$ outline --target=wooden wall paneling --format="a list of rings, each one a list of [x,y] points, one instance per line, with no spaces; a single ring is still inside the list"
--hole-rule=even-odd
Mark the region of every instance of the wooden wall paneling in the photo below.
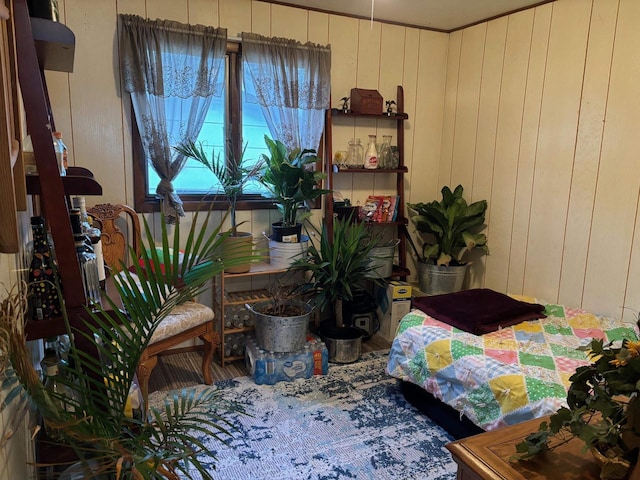
[[[379,73],[378,90],[383,98],[383,111],[385,107],[384,101],[389,100],[397,101],[397,86],[403,84],[403,75],[405,59],[405,40],[407,28],[401,26],[386,24],[381,24]],[[380,127],[395,135],[395,126],[390,126]]]
[[[329,41],[332,51],[332,66],[331,73],[332,95],[332,107],[339,107],[341,98],[345,96],[349,98],[351,89],[357,86],[358,51],[353,47],[358,45],[358,20],[341,16],[329,15]],[[355,119],[346,117],[342,118],[334,118],[332,133],[332,156],[338,150],[347,150],[349,140],[359,136],[355,128]],[[334,192],[340,192],[345,198],[349,198],[355,206],[356,202],[354,191],[354,174],[349,174],[334,175],[332,188]],[[360,141],[366,142],[365,138]]]
[[[249,210],[240,210],[236,212],[236,218],[238,224],[243,223],[240,229],[241,231],[254,232],[254,236],[260,232],[254,231],[252,221],[252,212]],[[231,228],[230,218],[227,218],[223,225],[223,231]],[[223,217],[224,219],[224,212]]]
[[[477,122],[482,72],[482,63],[485,44],[486,27],[483,23],[462,31],[459,67],[455,122],[451,159],[451,173],[450,186],[462,184],[465,189],[467,197],[471,198],[473,190],[473,177],[477,128]]]
[[[378,89],[379,82],[380,60],[381,23],[373,21],[373,23],[368,20],[357,20],[358,36],[357,49],[358,59],[356,73],[356,81],[354,87],[366,89]],[[354,175],[354,192],[353,196],[362,205],[368,196],[374,192],[374,175]],[[365,152],[367,147],[370,134],[377,134],[377,120],[365,118],[355,118],[355,136],[361,139]]]
[[[271,4],[263,2],[255,1],[251,3],[251,30],[244,30],[266,36],[271,36]],[[233,36],[230,32],[229,36]],[[235,35],[240,32],[232,34]]]
[[[413,142],[409,155],[412,161],[409,167],[409,182],[412,187],[408,201],[412,203],[428,202],[437,198],[441,189],[439,175],[443,130],[443,119],[445,115],[445,92],[447,81],[448,40],[446,34],[421,30],[419,34],[419,39],[415,87],[415,93],[412,101],[410,101],[409,120],[405,125],[409,124],[412,131]],[[405,105],[407,97],[407,89],[405,89]]]
[[[267,236],[271,235],[271,225],[272,223],[281,219],[278,211],[273,209],[278,214],[272,219],[271,212],[273,210],[261,209],[262,210],[253,210],[251,213],[251,219],[252,231],[254,235],[254,241],[261,255],[269,254],[264,252],[268,247],[268,242],[263,235],[263,231]]]
[[[438,181],[439,189],[451,182],[451,173],[453,158],[453,146],[455,135],[457,103],[458,99],[459,73],[462,44],[463,31],[456,31],[449,35],[447,64],[446,65],[446,88],[444,100],[444,111],[440,155],[440,160]]]
[[[117,0],[117,13],[133,14],[138,15],[143,17],[147,17],[146,0]]]
[[[349,97],[351,88],[355,88],[357,79],[356,73],[359,59],[358,52],[354,47],[358,45],[358,20],[356,19],[337,15],[329,15],[329,43],[331,44],[332,54],[331,85],[332,83],[332,107],[339,108],[341,98],[346,96]]]
[[[156,19],[156,18],[176,21],[184,23],[188,23],[188,0],[147,0],[147,16],[151,19]]]
[[[405,199],[410,199],[410,182],[413,165],[414,137],[415,130],[414,126],[416,110],[417,85],[419,62],[420,30],[412,28],[406,28],[405,30],[403,71],[400,84],[403,85],[404,95],[404,111],[408,114],[409,120],[404,122],[404,133],[405,137],[404,148],[404,162],[409,170],[409,174],[405,176]],[[438,58],[437,49],[433,47],[432,58]],[[444,57],[441,64],[442,70],[444,65]]]
[[[340,104],[340,98],[350,96],[351,88],[356,88],[358,60],[358,52],[356,47],[358,43],[358,19],[335,15],[329,15],[329,23],[328,27],[329,33],[328,43],[331,44],[332,57],[331,80],[332,107],[339,108]],[[333,154],[337,150],[347,150],[349,139],[356,138],[355,119],[346,117],[334,118],[332,133],[332,140]],[[356,204],[353,187],[354,174],[340,174],[333,177],[333,190],[340,192]]]
[[[241,32],[252,32],[251,25],[252,17],[251,13],[253,0],[218,0],[220,12],[220,26],[227,28],[229,37],[238,36]]]
[[[329,37],[327,43],[331,44],[331,106],[337,108],[341,105],[340,98],[351,96],[351,89],[356,87],[356,71],[358,67],[358,20],[337,15],[329,15]],[[333,154],[338,150],[347,150],[349,140],[355,137],[355,119],[346,117],[334,118],[334,127],[332,131],[332,138]],[[339,190],[352,199],[352,190],[353,174],[343,174],[333,176],[335,190]]]
[[[188,23],[193,24],[200,24],[219,27],[219,15],[218,0],[188,0]]]
[[[491,236],[498,241],[490,245],[491,256],[483,258],[486,268],[486,281],[500,291],[506,291],[507,286],[513,222],[519,147],[520,143],[528,61],[534,14],[532,10],[527,10],[509,16],[501,83],[495,151],[493,188],[488,202],[491,208]],[[482,270],[474,270],[480,263],[476,262],[470,267],[476,278],[482,274]],[[472,200],[479,200],[479,197],[472,196]]]
[[[69,77],[69,91],[73,145],[72,146],[75,163],[92,171],[103,187],[103,200],[114,203],[120,203],[126,200],[123,141],[122,104],[118,96],[119,68],[116,52],[116,15],[115,2],[105,2],[91,3],[78,0],[66,0],[66,14],[67,24],[76,36],[74,71]],[[52,99],[65,94],[59,89],[49,92]]]
[[[378,22],[371,22],[368,20],[357,20],[358,36],[357,49],[358,59],[356,73],[356,83],[355,87],[366,89],[379,89],[381,61],[380,56],[381,32],[381,24]]]
[[[625,287],[625,292],[624,301],[620,309],[613,312],[620,315],[625,319],[634,322],[639,319],[640,305],[640,191],[638,194],[638,203],[636,206],[636,215],[634,227],[629,265],[629,270],[626,277],[627,281]]]
[[[522,127],[519,142],[518,168],[517,173],[509,266],[508,282],[506,291],[510,293],[523,294],[525,271],[525,265],[529,228],[533,182],[543,87],[552,9],[552,4],[546,4],[534,9],[534,20],[529,53],[525,95],[522,118]]]
[[[526,269],[525,291],[552,302],[557,300],[566,222],[571,174],[575,147],[578,117],[591,5],[581,0],[567,0],[554,3],[542,103],[532,203],[532,213]]]
[[[321,12],[309,11],[308,14],[308,41],[322,45],[329,45],[329,15]]]
[[[602,150],[593,217],[593,225],[589,250],[589,262],[586,273],[583,305],[587,308],[606,308],[606,312],[621,315],[620,307],[624,301],[625,287],[630,290],[626,283],[632,272],[628,272],[630,259],[636,252],[632,252],[632,242],[637,214],[640,172],[640,164],[637,160],[637,153],[640,149],[640,139],[636,129],[640,122],[640,99],[637,88],[640,77],[640,51],[636,48],[640,41],[640,30],[636,27],[640,21],[640,2],[620,0],[616,37],[612,60],[610,83]],[[628,305],[637,310],[639,305]]]
[[[356,82],[352,87],[378,90],[378,84],[380,80],[380,40],[382,29],[380,23],[367,20],[358,20],[358,60],[356,74]],[[354,178],[354,196],[361,206],[368,196],[374,193],[375,185],[374,175],[360,175]],[[355,137],[361,139],[366,154],[369,135],[377,135],[377,121],[366,118],[355,118]]]
[[[562,268],[559,292],[559,302],[569,305],[581,305],[583,293],[588,250],[592,226],[592,219],[600,162],[600,158],[611,70],[611,62],[618,11],[618,1],[594,1],[591,17],[586,59],[575,155],[573,166],[565,240],[565,244],[572,246],[564,250],[562,261]]]
[[[397,86],[402,84],[402,74],[404,66],[405,34],[406,28],[393,25],[381,24],[379,80],[377,89],[383,98],[383,110],[386,109],[385,101],[390,100],[397,101]],[[374,177],[374,192],[379,195],[395,195],[397,177],[393,175],[379,174]],[[397,123],[390,121],[382,120],[377,122],[377,143],[382,144],[384,135],[392,135],[391,145],[397,145]]]
[[[447,78],[447,50],[448,40],[445,34],[423,30],[418,32],[417,45],[412,41],[407,40],[407,45],[414,45],[410,50],[416,53],[405,61],[405,105],[410,118],[405,123],[405,158],[409,171],[405,178],[405,188],[408,188],[406,199],[409,203],[428,202],[436,198],[440,190],[439,185],[438,173],[441,150],[442,124],[445,105],[445,89]],[[414,279],[417,271],[415,255],[408,246],[408,264]],[[415,223],[409,222],[408,230],[419,249],[423,241],[415,231]],[[404,208],[407,215],[413,213]],[[412,90],[411,85],[416,85]]]
[[[491,230],[491,221],[492,209],[491,198],[494,185],[493,177],[495,170],[495,151],[499,110],[508,22],[507,18],[503,17],[487,23],[486,42],[482,67],[482,76],[478,114],[478,123],[476,139],[473,179],[469,200],[487,200],[489,204],[486,216],[486,222],[488,226],[484,231],[488,238],[489,251],[498,240],[492,241]],[[471,256],[475,264],[473,273],[470,277],[471,284],[475,286],[483,286],[494,288],[486,282],[486,276],[480,281],[478,272],[484,268],[488,259],[484,256]]]
[[[272,4],[271,9],[272,13],[271,18],[271,28],[272,36],[288,38],[304,43],[308,42],[308,15],[306,10],[277,4]]]

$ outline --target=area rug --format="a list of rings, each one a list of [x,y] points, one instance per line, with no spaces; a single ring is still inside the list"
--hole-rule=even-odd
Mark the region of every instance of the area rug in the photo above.
[[[369,352],[356,363],[348,365],[331,365],[327,375],[268,385],[256,385],[250,377],[242,377],[217,383],[209,388],[221,389],[225,399],[243,404],[248,415],[224,414],[237,428],[225,444],[204,439],[217,459],[203,459],[213,477],[221,480],[324,479],[399,479],[407,480],[428,479],[436,480],[456,479],[456,466],[444,445],[453,439],[432,421],[409,404],[402,395],[398,381],[384,373],[388,357],[384,352]],[[150,404],[160,405],[167,392],[153,392]]]

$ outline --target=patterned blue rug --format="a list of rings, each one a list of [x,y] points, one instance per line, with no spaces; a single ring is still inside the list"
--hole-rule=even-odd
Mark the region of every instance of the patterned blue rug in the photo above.
[[[245,405],[248,415],[224,414],[238,429],[225,446],[217,442],[208,442],[217,459],[210,462],[212,475],[219,480],[326,479],[401,479],[406,480],[429,479],[435,480],[456,479],[456,466],[444,445],[453,439],[447,433],[408,403],[400,391],[398,381],[385,373],[387,353],[366,353],[358,363],[347,365],[331,365],[327,375],[273,385],[256,385],[249,376],[217,383],[211,388],[221,388],[225,398]],[[161,399],[159,391],[152,395],[152,405]]]

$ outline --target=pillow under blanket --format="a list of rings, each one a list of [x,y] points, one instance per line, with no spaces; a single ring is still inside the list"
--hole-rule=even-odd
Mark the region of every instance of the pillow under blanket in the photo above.
[[[501,293],[488,289],[471,289],[453,293],[413,298],[413,307],[418,309],[435,319],[453,326],[467,332],[480,335],[523,322],[546,317],[543,305],[520,301]]]

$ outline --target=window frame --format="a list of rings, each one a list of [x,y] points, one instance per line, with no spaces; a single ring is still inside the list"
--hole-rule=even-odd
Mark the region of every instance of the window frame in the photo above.
[[[147,194],[146,190],[148,164],[145,157],[135,115],[131,105],[133,178],[134,207],[137,212],[142,213],[161,212],[161,198],[152,194]],[[227,115],[231,125],[239,125],[242,117],[241,110],[241,62],[242,48],[240,43],[234,42],[227,42],[227,55],[229,55],[227,85],[228,90]],[[204,207],[210,207],[214,210],[228,210],[228,203],[225,196],[220,194],[180,194],[184,211],[188,212],[200,210]],[[236,206],[236,210],[272,209],[276,208],[273,200],[258,194],[245,194],[240,197]],[[238,151],[242,151],[242,128],[230,128],[230,140]],[[318,171],[323,171],[323,154],[324,132],[317,152],[319,160],[314,168]],[[321,209],[321,197],[311,201],[311,210]]]

